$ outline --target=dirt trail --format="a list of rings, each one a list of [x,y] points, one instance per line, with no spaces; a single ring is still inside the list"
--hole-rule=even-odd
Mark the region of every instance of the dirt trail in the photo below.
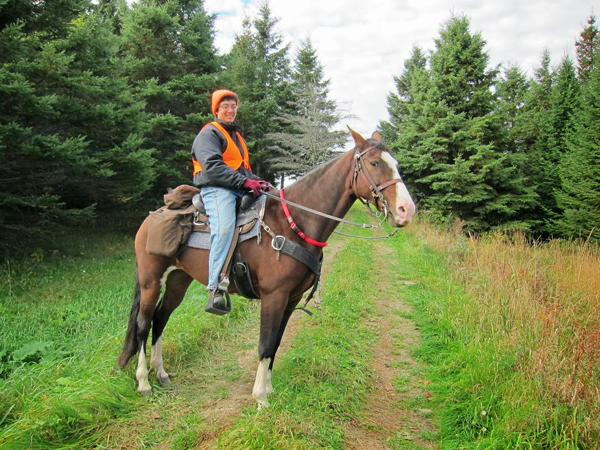
[[[375,450],[391,448],[390,441],[397,443],[404,441],[412,448],[432,449],[437,448],[434,442],[425,438],[437,435],[437,428],[431,418],[433,412],[428,406],[430,394],[427,390],[427,382],[420,368],[421,364],[410,355],[410,349],[419,345],[420,337],[417,327],[412,321],[404,317],[410,315],[410,308],[403,302],[401,291],[389,283],[399,276],[390,272],[387,262],[396,257],[391,248],[381,241],[374,241],[377,250],[372,253],[377,256],[371,276],[373,280],[380,280],[377,291],[380,293],[375,302],[377,317],[369,324],[378,334],[378,340],[373,347],[374,352],[371,367],[375,377],[373,390],[370,394],[363,415],[352,423],[346,430],[348,450]],[[402,281],[410,285],[413,281]]]

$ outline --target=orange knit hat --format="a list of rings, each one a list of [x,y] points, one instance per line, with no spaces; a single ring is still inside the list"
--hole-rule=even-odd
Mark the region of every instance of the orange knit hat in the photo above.
[[[219,104],[225,96],[229,96],[234,97],[237,105],[239,106],[239,99],[237,95],[232,91],[224,89],[213,92],[212,97],[212,111],[215,116],[217,115],[217,109]]]

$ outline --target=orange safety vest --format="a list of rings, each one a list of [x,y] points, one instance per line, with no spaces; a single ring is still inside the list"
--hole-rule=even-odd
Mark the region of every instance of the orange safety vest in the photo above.
[[[223,160],[227,166],[231,167],[234,170],[238,170],[243,163],[245,168],[251,170],[248,151],[246,144],[239,132],[236,132],[238,138],[242,146],[244,157],[242,158],[240,150],[233,140],[229,133],[228,134],[222,125],[215,121],[204,126],[203,129],[209,125],[215,126],[225,137],[227,141],[227,147],[223,155]],[[194,158],[192,158],[194,168],[193,175],[195,175],[203,170],[199,161]]]

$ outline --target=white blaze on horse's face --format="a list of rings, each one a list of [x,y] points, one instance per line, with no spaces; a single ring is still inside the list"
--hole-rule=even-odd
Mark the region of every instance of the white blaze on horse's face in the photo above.
[[[395,210],[392,211],[396,226],[403,226],[409,224],[411,221],[416,209],[413,201],[404,183],[395,183],[396,197]],[[381,152],[381,158],[389,167],[392,170],[394,178],[401,178],[398,169],[398,162],[387,152]],[[388,189],[392,189],[391,185]]]

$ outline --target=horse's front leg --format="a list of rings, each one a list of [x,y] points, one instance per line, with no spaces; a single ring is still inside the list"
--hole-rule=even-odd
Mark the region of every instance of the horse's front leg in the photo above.
[[[262,297],[261,302],[261,324],[259,346],[259,364],[252,394],[258,403],[258,408],[268,407],[267,395],[274,391],[272,384],[272,369],[276,352],[279,347],[285,329],[291,315],[302,294],[290,300],[288,295]]]
[[[267,295],[263,295],[261,299],[261,318],[259,344],[259,363],[252,395],[258,403],[258,408],[268,407],[267,394],[268,394],[267,385],[272,391],[271,378],[270,374],[277,347],[277,340],[289,297],[289,293],[274,293]]]

